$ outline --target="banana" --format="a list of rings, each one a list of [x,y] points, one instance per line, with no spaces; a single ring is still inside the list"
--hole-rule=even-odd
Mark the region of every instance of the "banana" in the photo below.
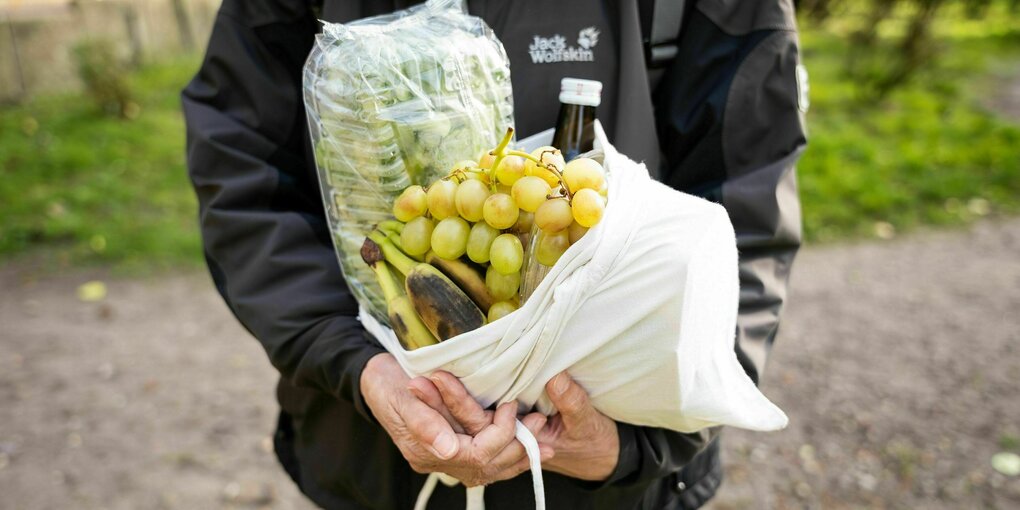
[[[395,233],[399,236],[402,231],[404,227],[404,223],[397,220],[384,220],[377,225],[376,228],[388,234],[391,232]]]
[[[390,325],[406,350],[410,350],[438,343],[439,342],[418,316],[411,301],[397,281],[396,276],[389,265],[384,259],[379,246],[375,242],[368,239],[363,245],[361,252],[362,258],[374,271],[382,289],[387,305],[387,311]]]
[[[380,247],[387,261],[405,275],[405,288],[415,310],[428,329],[441,341],[478,328],[485,324],[485,316],[467,294],[437,268],[427,263],[416,262],[400,251],[383,233],[375,231],[368,237]]]
[[[478,328],[485,324],[485,316],[469,297],[438,269],[428,264],[418,264],[406,278],[406,288],[416,311],[426,325],[441,341]]]
[[[438,269],[455,283],[466,293],[483,312],[487,312],[495,301],[486,287],[483,275],[471,265],[461,260],[449,260],[441,258],[430,250],[425,257],[425,261]]]

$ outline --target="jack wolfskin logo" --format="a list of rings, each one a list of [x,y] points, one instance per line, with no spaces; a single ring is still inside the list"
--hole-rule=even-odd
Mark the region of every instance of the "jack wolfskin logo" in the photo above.
[[[582,29],[579,33],[577,42],[583,49],[592,49],[598,42],[598,38],[600,33],[595,26]]]
[[[528,49],[530,55],[534,64],[565,62],[594,62],[594,48],[598,42],[600,31],[593,26],[580,30],[578,34],[577,43],[580,47],[568,46],[564,36],[557,34],[547,37],[535,35]]]

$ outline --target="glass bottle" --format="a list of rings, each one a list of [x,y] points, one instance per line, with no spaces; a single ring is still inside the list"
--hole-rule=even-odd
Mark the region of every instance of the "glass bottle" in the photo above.
[[[558,118],[551,145],[561,150],[565,160],[569,161],[581,154],[592,150],[594,139],[594,122],[596,118],[596,112],[601,100],[602,83],[598,81],[573,78],[563,78],[561,82],[561,89],[559,97],[561,104]]]
[[[561,104],[559,115],[551,146],[560,149],[565,161],[570,161],[579,155],[590,152],[593,148],[596,111],[601,99],[602,84],[598,81],[573,78],[564,78],[561,83],[561,89],[559,97]],[[526,244],[525,263],[522,273],[522,279],[519,298],[522,305],[528,299],[548,273],[550,268],[539,263],[535,259],[539,232],[537,226],[533,226]]]

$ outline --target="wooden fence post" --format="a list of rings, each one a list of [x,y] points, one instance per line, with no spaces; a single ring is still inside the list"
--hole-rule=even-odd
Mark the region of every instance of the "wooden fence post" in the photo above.
[[[184,4],[183,0],[172,0],[172,4],[177,23],[180,40],[183,49],[190,52],[194,49],[194,44],[193,33],[187,11]]]
[[[130,51],[130,58],[132,67],[136,68],[141,65],[143,58],[143,44],[141,38],[138,13],[134,1],[124,4],[123,11],[127,34],[129,39]]]
[[[19,51],[16,34],[14,28],[14,24],[10,17],[10,13],[6,13],[5,18],[11,43],[15,72],[17,76],[20,93],[13,99],[16,101],[24,98],[27,94],[27,89],[24,77]]]

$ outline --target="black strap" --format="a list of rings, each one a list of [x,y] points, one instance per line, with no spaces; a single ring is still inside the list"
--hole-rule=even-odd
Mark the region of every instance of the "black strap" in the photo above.
[[[675,57],[678,51],[677,40],[688,2],[684,0],[639,0],[639,13],[646,56],[646,63],[649,68],[656,68],[665,66]]]

